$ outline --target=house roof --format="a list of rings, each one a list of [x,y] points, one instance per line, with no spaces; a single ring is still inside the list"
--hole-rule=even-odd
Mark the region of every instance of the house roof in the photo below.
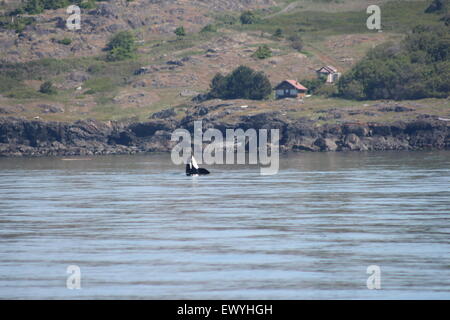
[[[337,73],[338,70],[334,67],[329,65],[327,66],[325,66],[317,70],[317,72],[321,72],[323,70],[328,73]]]
[[[293,86],[294,87],[299,90],[300,90],[304,91],[309,90],[298,82],[299,81],[293,80],[285,80],[281,82],[277,87],[281,85],[282,83],[286,82]]]

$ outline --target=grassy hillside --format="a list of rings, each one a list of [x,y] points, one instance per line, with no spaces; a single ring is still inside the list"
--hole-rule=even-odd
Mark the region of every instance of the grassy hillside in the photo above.
[[[315,10],[306,10],[301,4],[290,11],[280,14],[270,15],[267,17],[262,16],[258,23],[247,25],[242,25],[236,26],[236,30],[257,31],[262,31],[272,33],[279,28],[289,35],[300,33],[306,39],[312,39],[332,35],[363,33],[374,33],[366,28],[366,21],[368,17],[366,12],[367,4],[362,8],[353,1],[342,1],[348,4],[346,11],[330,12],[330,10],[336,2],[325,0],[319,3],[315,2],[316,6],[306,6],[309,8],[315,8]],[[394,1],[386,2],[381,6],[382,22],[382,28],[384,32],[397,33],[404,33],[410,30],[418,24],[437,25],[442,24],[434,15],[426,14],[424,9],[430,1]],[[304,3],[309,4],[311,1],[302,1],[293,3]],[[369,4],[374,4],[373,1]]]
[[[193,95],[208,92],[210,80],[217,72],[228,73],[239,65],[245,65],[266,73],[273,85],[286,78],[301,79],[315,78],[315,70],[321,66],[331,64],[343,72],[350,70],[367,52],[378,44],[390,41],[399,42],[416,24],[439,25],[442,15],[423,13],[431,1],[387,1],[325,0],[321,1],[304,0],[300,1],[279,1],[276,6],[253,9],[258,19],[254,24],[242,25],[239,21],[240,10],[203,10],[204,25],[189,27],[194,19],[189,13],[196,8],[184,7],[184,12],[176,26],[186,25],[187,35],[179,38],[172,32],[159,32],[157,26],[130,28],[138,40],[137,54],[134,58],[122,61],[109,62],[105,58],[107,53],[101,50],[114,33],[89,34],[85,35],[58,30],[55,34],[42,38],[32,30],[24,31],[24,37],[30,37],[31,48],[45,44],[51,52],[64,54],[66,58],[48,58],[14,62],[14,56],[29,56],[29,49],[2,51],[0,58],[0,116],[18,115],[30,118],[38,116],[43,119],[69,121],[87,118],[95,118],[103,120],[146,119],[154,112],[171,107],[181,108],[190,103]],[[322,105],[327,108],[355,105],[352,101],[317,97],[306,101],[304,105],[293,104],[292,108],[299,109],[291,115],[303,116],[309,114],[308,108],[314,108]],[[382,33],[366,29],[366,9],[368,4],[380,4],[382,12]],[[422,105],[429,106],[430,114],[437,110],[439,115],[448,117],[448,100],[424,100]],[[267,45],[272,51],[272,58],[260,60],[253,57],[253,53],[261,45]],[[58,92],[52,96],[38,92],[41,83],[51,80]],[[63,112],[43,113],[41,104],[60,106]],[[304,47],[299,51],[292,46],[292,36],[300,37]],[[252,102],[263,111],[274,101]],[[126,11],[137,10],[140,1],[136,0]],[[46,11],[51,20],[59,11]],[[135,72],[145,66],[149,72],[142,73]],[[70,45],[64,42],[65,37],[72,40]],[[201,31],[205,25],[212,25],[208,30]],[[279,28],[282,36],[273,36]],[[91,45],[92,50],[84,50],[85,45]],[[365,103],[358,102],[359,107]]]

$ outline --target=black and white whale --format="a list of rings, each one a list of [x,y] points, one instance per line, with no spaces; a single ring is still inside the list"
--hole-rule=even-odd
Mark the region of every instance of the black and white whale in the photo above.
[[[207,175],[211,173],[206,169],[202,168],[199,168],[197,163],[194,157],[192,155],[191,158],[188,164],[186,164],[186,175],[188,176],[203,175]]]

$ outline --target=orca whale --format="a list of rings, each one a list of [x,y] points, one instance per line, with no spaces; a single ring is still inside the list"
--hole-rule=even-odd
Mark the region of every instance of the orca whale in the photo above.
[[[188,164],[186,164],[186,174],[187,176],[202,175],[207,175],[211,173],[206,169],[202,168],[199,168],[195,159],[192,155],[191,158]]]

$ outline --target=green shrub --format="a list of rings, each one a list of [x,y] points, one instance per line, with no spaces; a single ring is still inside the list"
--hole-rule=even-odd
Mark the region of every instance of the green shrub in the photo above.
[[[91,73],[92,74],[96,74],[101,72],[104,68],[103,66],[96,64],[95,65],[91,65],[87,68],[87,72]]]
[[[23,8],[26,13],[31,14],[38,14],[43,12],[44,8],[44,7],[41,0],[28,0],[24,7]]]
[[[315,94],[318,95],[328,97],[332,97],[336,95],[337,95],[337,87],[333,85],[329,84],[325,84],[316,89]]]
[[[281,28],[277,28],[273,34],[274,37],[279,38],[283,36],[283,30]]]
[[[258,47],[258,48],[252,56],[259,59],[264,59],[268,58],[272,56],[272,52],[270,48],[266,45],[265,45]]]
[[[82,2],[79,4],[80,8],[86,9],[88,10],[96,8],[96,4],[94,0],[88,0],[90,1]]]
[[[425,11],[425,13],[439,13],[444,12],[448,9],[449,5],[449,1],[447,0],[433,0],[431,4],[427,8]]]
[[[358,81],[354,80],[347,81],[343,80],[339,83],[339,85],[338,90],[341,96],[348,99],[357,100],[362,100],[366,98],[366,96],[364,92],[364,88],[363,84]]]
[[[95,8],[95,0],[90,0],[86,1],[82,0],[26,0],[21,6],[9,12],[9,15],[17,15],[26,13],[31,14],[39,14],[46,10],[51,10],[63,8],[67,7],[71,4],[77,5],[85,9],[90,9]]]
[[[127,31],[121,31],[113,36],[107,45],[107,50],[109,51],[107,55],[107,61],[119,61],[129,59],[134,57],[137,48],[135,42],[135,37],[131,32]]]
[[[56,90],[53,86],[53,83],[50,81],[45,81],[45,82],[41,84],[39,91],[40,92],[44,94],[46,94],[51,95],[56,94]]]
[[[122,47],[115,47],[117,48],[112,48],[107,55],[107,61],[120,61],[133,58],[134,57],[135,57],[134,53],[131,52],[127,49]]]
[[[77,3],[81,1],[69,0],[27,0],[23,6],[23,7],[19,8],[19,10],[14,11],[13,14],[17,14],[21,11],[23,11],[29,14],[39,14],[43,12],[44,10],[53,9],[57,9],[67,7],[69,4],[74,3],[79,4]]]
[[[325,83],[325,78],[324,80],[321,76],[320,78],[310,79],[306,79],[301,81],[302,84],[307,88],[308,88],[308,93],[311,94],[315,94]]]
[[[304,46],[304,45],[303,41],[300,36],[296,35],[292,35],[294,36],[289,37],[289,41],[291,42],[291,47],[296,50],[301,52]]]
[[[56,41],[60,44],[66,45],[70,45],[72,42],[73,41],[69,38],[63,38],[63,39]]]
[[[9,16],[14,16],[21,15],[26,13],[23,7],[20,7],[16,8],[8,13]]]
[[[242,24],[253,24],[257,22],[257,17],[253,12],[249,11],[244,11],[240,16],[240,20]]]
[[[181,27],[177,27],[174,32],[178,37],[182,37],[186,36],[186,32],[183,26],[179,26]]]
[[[45,9],[57,9],[67,7],[71,2],[72,1],[64,0],[41,0]]]
[[[240,66],[234,70],[231,74],[225,76],[221,74],[217,74],[211,81],[211,90],[209,94],[210,98],[235,99],[243,99],[262,100],[268,98],[272,92],[272,87],[268,78],[263,72],[257,72],[245,66]]]
[[[27,25],[31,25],[34,21],[34,18],[30,17],[14,17],[0,16],[0,28],[3,28],[16,31],[16,33],[20,33],[24,30]]]

